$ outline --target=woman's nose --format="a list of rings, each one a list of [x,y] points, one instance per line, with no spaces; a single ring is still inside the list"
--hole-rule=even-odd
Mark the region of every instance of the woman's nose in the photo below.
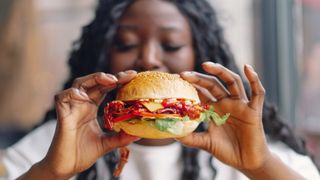
[[[162,66],[161,51],[156,43],[150,42],[148,43],[146,43],[141,49],[140,56],[139,60],[140,60],[139,64],[141,69],[144,70],[154,70],[158,69]]]

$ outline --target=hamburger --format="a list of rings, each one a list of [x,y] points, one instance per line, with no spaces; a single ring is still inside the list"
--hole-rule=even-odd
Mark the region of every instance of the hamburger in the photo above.
[[[128,83],[118,89],[117,93],[116,100],[109,102],[104,109],[104,126],[108,129],[118,131],[123,130],[128,134],[144,138],[156,139],[173,138],[185,136],[194,131],[198,126],[200,122],[210,120],[214,121],[218,125],[222,124],[228,119],[229,113],[221,117],[213,111],[213,106],[205,105],[200,104],[200,100],[196,89],[189,83],[178,76],[180,75],[161,72],[148,71],[139,73]]]

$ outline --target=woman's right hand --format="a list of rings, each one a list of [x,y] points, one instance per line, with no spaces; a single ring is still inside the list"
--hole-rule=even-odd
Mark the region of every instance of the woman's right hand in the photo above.
[[[188,146],[204,149],[213,155],[222,162],[239,170],[252,179],[305,179],[300,175],[291,169],[269,150],[263,128],[262,118],[262,114],[265,91],[257,74],[251,66],[245,65],[244,72],[250,85],[251,91],[251,98],[247,97],[243,83],[239,75],[218,64],[207,62],[202,65],[205,71],[212,75],[210,76],[198,73],[183,73],[182,77],[186,80],[195,85],[202,94],[204,102],[215,105],[215,111],[222,115],[230,112],[228,122],[221,126],[217,126],[213,123],[209,121],[209,126],[207,131],[198,133],[193,133],[185,137],[179,138],[179,141]],[[218,78],[226,84],[226,88],[221,84]],[[211,97],[215,97],[216,101]]]
[[[193,147],[201,148],[207,151],[226,164],[238,169],[258,169],[268,160],[271,154],[267,146],[266,140],[263,129],[262,118],[262,113],[265,91],[260,81],[256,72],[249,66],[244,66],[244,72],[250,84],[252,97],[248,98],[246,94],[243,82],[239,75],[219,64],[207,62],[202,64],[203,69],[210,75],[206,75],[194,72],[182,73],[182,78],[195,85],[202,94],[202,102],[213,104],[216,112],[222,115],[230,113],[227,123],[221,126],[217,126],[211,122],[208,125],[208,130],[201,133],[193,133],[190,135],[179,139],[183,144]],[[226,87],[222,85],[218,78],[227,85]]]
[[[106,94],[117,86],[129,82],[136,74],[135,70],[118,73],[118,78],[110,74],[100,73],[96,73],[76,79],[71,88],[65,90],[59,93],[55,97],[55,104],[57,112],[57,125],[54,137],[48,152],[45,158],[36,165],[37,169],[43,172],[46,172],[56,179],[66,179],[92,166],[97,160],[101,156],[115,148],[128,145],[130,143],[139,139],[139,138],[128,135],[122,132],[112,136],[108,136],[104,134],[99,127],[97,120],[97,113],[99,105],[103,100]],[[32,178],[37,176],[28,176]]]

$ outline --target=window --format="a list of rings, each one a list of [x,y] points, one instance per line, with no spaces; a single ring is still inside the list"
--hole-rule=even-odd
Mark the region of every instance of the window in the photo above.
[[[302,39],[301,44],[298,44],[298,46],[302,45],[302,50],[301,57],[298,62],[299,68],[299,89],[297,109],[296,113],[297,115],[297,126],[300,131],[307,137],[307,144],[309,148],[315,155],[320,165],[320,94],[320,26],[320,0],[303,0],[298,2],[301,7],[301,24],[302,28],[301,31]]]
[[[275,0],[261,0],[261,11],[262,55],[261,68],[263,71],[263,79],[267,92],[267,97],[273,102],[278,105],[281,113],[285,120],[289,123],[300,133],[306,137],[308,149],[312,151],[319,164],[320,157],[320,69],[320,0],[285,0],[281,1]]]

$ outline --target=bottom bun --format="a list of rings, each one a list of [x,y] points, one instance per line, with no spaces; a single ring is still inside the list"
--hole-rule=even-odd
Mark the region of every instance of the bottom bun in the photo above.
[[[139,122],[133,124],[126,121],[120,122],[115,124],[114,127],[115,130],[118,131],[121,129],[125,132],[130,135],[137,136],[143,138],[156,139],[173,138],[182,137],[187,135],[191,133],[197,128],[199,124],[199,120],[191,120],[187,121],[181,121],[183,127],[180,133],[173,133],[165,131],[160,130],[155,126],[153,121],[141,123],[141,121],[137,121]]]

